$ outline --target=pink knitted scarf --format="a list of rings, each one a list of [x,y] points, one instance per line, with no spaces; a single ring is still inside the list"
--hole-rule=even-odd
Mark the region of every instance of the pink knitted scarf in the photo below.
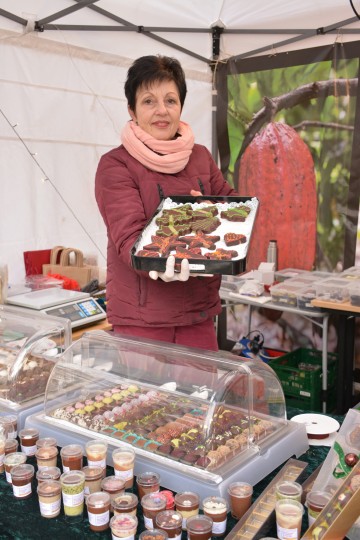
[[[169,174],[176,173],[184,169],[188,162],[194,145],[194,137],[190,126],[186,123],[181,121],[179,125],[178,134],[179,135],[176,139],[163,141],[154,138],[137,125],[132,120],[126,123],[121,135],[121,139],[124,146],[131,156],[151,170]]]

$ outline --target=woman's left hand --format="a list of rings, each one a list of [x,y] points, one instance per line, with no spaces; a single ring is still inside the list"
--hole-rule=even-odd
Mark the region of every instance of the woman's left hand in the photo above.
[[[165,282],[178,281],[186,281],[190,278],[189,262],[187,259],[183,259],[181,262],[180,272],[175,272],[175,257],[172,255],[167,258],[165,272],[151,271],[149,273],[149,278],[156,280],[159,278]]]

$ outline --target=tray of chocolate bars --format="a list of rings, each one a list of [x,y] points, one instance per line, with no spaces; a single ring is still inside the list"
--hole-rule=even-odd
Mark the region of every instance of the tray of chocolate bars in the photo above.
[[[145,271],[156,270],[160,272],[165,272],[166,262],[169,255],[174,255],[176,260],[175,270],[180,270],[181,261],[185,258],[189,260],[190,273],[236,275],[246,270],[246,258],[259,203],[257,197],[223,196],[206,196],[202,197],[184,196],[171,196],[162,200],[155,213],[132,248],[132,262],[135,269]]]

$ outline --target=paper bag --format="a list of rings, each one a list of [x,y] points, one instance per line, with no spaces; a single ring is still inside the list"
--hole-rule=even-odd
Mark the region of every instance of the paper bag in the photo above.
[[[43,264],[43,275],[52,274],[58,274],[67,277],[76,281],[81,288],[90,282],[92,277],[92,271],[90,267],[84,266],[84,259],[83,254],[79,249],[71,248],[63,248],[62,246],[58,246],[51,251],[50,264]],[[59,264],[55,264],[59,251],[61,251],[60,260]],[[70,265],[70,258],[71,254],[74,254],[74,263]]]

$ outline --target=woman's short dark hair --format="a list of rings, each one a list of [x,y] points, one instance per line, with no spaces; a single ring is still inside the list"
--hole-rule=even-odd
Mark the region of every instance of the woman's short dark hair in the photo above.
[[[131,110],[135,111],[136,99],[136,93],[139,87],[143,86],[147,87],[151,86],[154,82],[169,81],[173,81],[177,86],[179,93],[181,108],[183,107],[187,90],[186,86],[185,75],[180,63],[177,59],[165,56],[160,56],[151,55],[137,58],[129,68],[124,88],[128,104]]]

